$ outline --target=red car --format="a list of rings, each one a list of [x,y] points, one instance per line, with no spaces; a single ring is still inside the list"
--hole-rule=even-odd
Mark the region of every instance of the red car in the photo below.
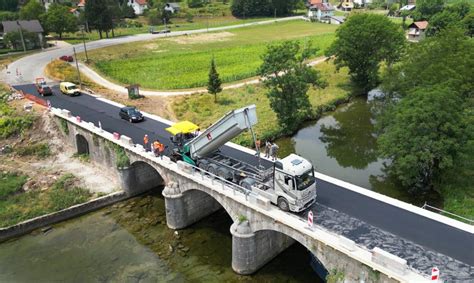
[[[67,62],[72,62],[74,61],[72,56],[64,55],[60,57],[59,58],[59,59]]]

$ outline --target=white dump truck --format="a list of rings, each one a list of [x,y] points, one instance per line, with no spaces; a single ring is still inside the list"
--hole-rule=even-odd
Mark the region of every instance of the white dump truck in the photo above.
[[[316,184],[312,164],[300,156],[293,154],[274,162],[272,167],[266,168],[260,165],[260,156],[255,156],[256,160],[259,165],[255,166],[221,153],[219,148],[244,131],[250,130],[254,137],[252,126],[257,123],[256,106],[252,105],[231,111],[203,132],[198,132],[198,127],[187,121],[178,123],[167,129],[173,135],[172,140],[178,146],[171,157],[175,160],[182,160],[198,167],[214,175],[228,180],[269,199],[282,210],[296,212],[303,211],[314,203],[316,199]]]

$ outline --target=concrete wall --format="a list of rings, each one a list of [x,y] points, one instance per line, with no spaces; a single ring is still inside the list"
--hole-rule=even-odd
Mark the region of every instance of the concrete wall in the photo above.
[[[19,236],[30,232],[36,229],[56,223],[85,214],[123,200],[127,198],[126,194],[122,192],[117,192],[106,196],[95,199],[85,203],[76,205],[57,212],[52,213],[31,219],[6,228],[0,228],[0,242],[10,238]]]

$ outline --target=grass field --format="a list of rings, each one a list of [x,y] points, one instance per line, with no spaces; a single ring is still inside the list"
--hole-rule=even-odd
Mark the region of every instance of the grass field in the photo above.
[[[230,82],[255,76],[257,69],[261,62],[260,57],[269,42],[292,39],[310,40],[315,46],[320,48],[319,56],[329,46],[334,37],[335,25],[310,23],[301,21],[291,21],[260,26],[248,27],[224,32],[200,34],[162,39],[140,43],[133,43],[110,47],[90,52],[89,56],[93,62],[93,67],[113,81],[124,84],[139,83],[143,88],[156,89],[179,89],[206,86],[210,60],[214,57],[223,82]]]
[[[66,174],[61,177],[47,190],[43,191],[38,190],[22,191],[22,187],[28,179],[27,176],[13,173],[0,173],[0,227],[6,227],[18,223],[22,221],[53,212],[87,201],[92,195],[87,191],[75,185],[77,178],[70,174]]]
[[[274,139],[281,136],[281,130],[277,121],[276,115],[270,107],[268,99],[265,94],[265,88],[260,84],[237,89],[226,90],[218,95],[218,102],[214,103],[213,96],[209,94],[204,94],[174,98],[172,106],[176,116],[180,120],[189,120],[205,128],[209,126],[230,110],[253,104],[257,105],[257,115],[260,122],[256,125],[255,130],[258,137],[263,140],[268,139]],[[331,63],[322,63],[314,67],[320,71],[323,77],[327,80],[329,85],[324,89],[315,89],[311,88],[308,93],[311,104],[315,112],[329,105],[333,104],[336,100],[346,99],[350,93],[347,70],[343,69],[339,72],[335,72],[335,66]],[[251,138],[249,133],[245,133],[234,139],[234,142],[244,145],[251,145]]]
[[[272,18],[265,17],[242,19],[238,19],[232,16],[206,17],[195,17],[192,22],[188,22],[184,19],[173,19],[172,23],[166,26],[172,31],[192,30],[218,27],[234,25],[269,20],[274,19]],[[141,27],[116,28],[114,31],[116,37],[132,35],[150,32],[150,25],[145,24]],[[71,44],[83,43],[82,34],[80,31],[75,33],[65,33],[63,36],[63,40]],[[84,33],[84,38],[86,42],[100,39],[99,34],[95,29],[89,33]],[[160,30],[165,29],[165,25],[152,26],[156,30]],[[105,38],[105,33],[103,33],[103,37]],[[111,38],[111,33],[108,34]]]

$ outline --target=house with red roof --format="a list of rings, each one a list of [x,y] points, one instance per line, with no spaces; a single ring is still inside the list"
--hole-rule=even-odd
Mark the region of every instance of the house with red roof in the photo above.
[[[322,2],[318,3],[317,0],[315,0],[313,4],[308,8],[308,18],[312,21],[326,22],[330,22],[330,18],[334,15],[334,7],[328,2]]]
[[[425,37],[425,33],[429,23],[426,21],[417,21],[419,22],[414,22],[408,26],[408,30],[407,37],[408,40],[413,42],[417,42],[421,40]]]
[[[147,0],[128,0],[127,5],[133,8],[136,15],[142,15],[145,10],[148,9],[148,5]]]

